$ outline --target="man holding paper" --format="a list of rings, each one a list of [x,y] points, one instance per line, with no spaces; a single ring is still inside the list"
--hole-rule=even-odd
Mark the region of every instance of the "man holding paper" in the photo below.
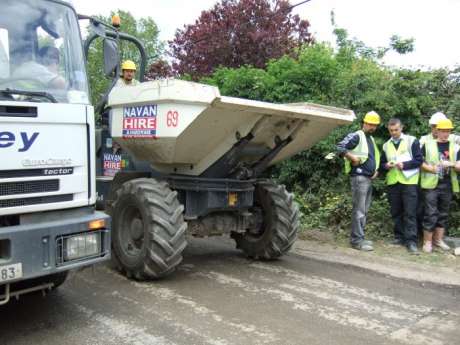
[[[417,209],[417,191],[420,173],[420,167],[423,162],[423,158],[418,140],[415,137],[402,133],[403,126],[399,119],[393,118],[388,123],[387,127],[391,137],[383,146],[383,150],[381,160],[381,170],[386,171],[386,183],[388,187],[388,197],[391,215],[394,223],[394,239],[393,244],[401,245],[405,245],[410,253],[417,254],[417,223],[416,219]]]
[[[460,172],[460,152],[451,133],[453,125],[450,119],[442,119],[437,124],[437,137],[427,141],[422,148],[424,159],[422,166],[421,185],[424,195],[424,216],[423,220],[424,238],[423,251],[431,254],[433,245],[447,252],[451,248],[445,243],[443,239],[448,220],[449,208],[453,192],[458,193],[460,189],[457,177],[457,172]]]

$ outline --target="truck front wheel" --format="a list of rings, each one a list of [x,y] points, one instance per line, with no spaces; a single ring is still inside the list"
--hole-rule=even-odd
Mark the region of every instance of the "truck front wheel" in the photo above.
[[[268,260],[277,258],[289,251],[296,239],[300,225],[299,216],[299,210],[297,205],[293,199],[293,195],[287,192],[284,186],[275,184],[270,181],[261,181],[256,184],[254,208],[250,211],[255,215],[261,214],[260,220],[255,222],[255,226],[244,234],[234,233],[232,235],[236,242],[237,248],[241,249],[247,256],[256,259],[264,259]]]
[[[171,190],[166,182],[147,178],[140,178],[125,182],[117,192],[112,209],[112,245],[113,251],[112,255],[117,268],[128,277],[139,280],[158,279],[172,272],[182,260],[182,252],[186,246],[185,233],[187,226],[183,218],[184,207],[180,204],[177,198],[177,192]]]

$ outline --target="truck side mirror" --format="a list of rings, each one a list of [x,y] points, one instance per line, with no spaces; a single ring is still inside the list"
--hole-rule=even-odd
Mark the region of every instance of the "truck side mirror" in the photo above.
[[[115,70],[119,62],[118,50],[118,46],[116,41],[112,39],[106,37],[104,40],[103,46],[104,64],[104,72],[106,76],[110,76]]]

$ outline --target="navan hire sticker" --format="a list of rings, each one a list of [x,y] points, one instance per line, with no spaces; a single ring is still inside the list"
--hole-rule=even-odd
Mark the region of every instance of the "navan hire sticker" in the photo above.
[[[106,176],[115,176],[117,172],[121,170],[122,166],[122,162],[121,155],[117,154],[105,153],[103,155],[103,175]]]
[[[122,138],[155,138],[156,134],[157,104],[151,104],[153,105],[148,105],[128,107],[123,107],[123,121]]]

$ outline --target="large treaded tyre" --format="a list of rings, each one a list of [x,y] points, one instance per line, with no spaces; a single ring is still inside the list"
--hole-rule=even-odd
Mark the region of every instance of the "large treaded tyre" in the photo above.
[[[248,257],[255,259],[261,259],[270,260],[278,258],[288,252],[297,238],[297,234],[300,226],[299,215],[299,210],[292,193],[288,193],[283,185],[277,185],[270,181],[261,181],[256,184],[255,193],[255,208],[259,208],[262,212],[262,222],[257,232],[249,231],[244,234],[234,233],[232,235],[236,242],[237,248],[241,249]]]
[[[187,225],[183,217],[184,208],[177,199],[177,192],[171,190],[166,182],[148,178],[140,178],[125,182],[117,192],[111,211],[112,219],[112,254],[113,260],[118,269],[129,278],[138,280],[157,279],[165,276],[172,272],[182,262],[182,253],[186,246],[185,234]]]

